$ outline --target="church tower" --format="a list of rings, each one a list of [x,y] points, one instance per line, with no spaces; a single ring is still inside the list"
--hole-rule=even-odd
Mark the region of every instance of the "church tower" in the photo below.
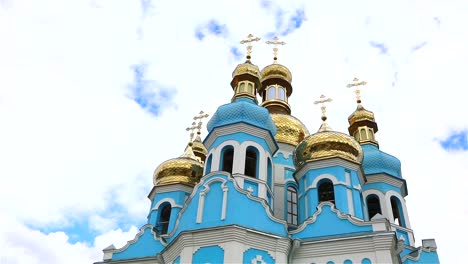
[[[148,197],[151,201],[147,223],[141,227],[135,238],[119,249],[111,245],[103,250],[104,258],[100,264],[149,263],[166,264],[195,263],[324,263],[328,264],[417,263],[439,263],[435,239],[423,239],[422,246],[416,247],[406,207],[407,186],[401,172],[401,163],[397,158],[381,151],[375,135],[379,129],[373,113],[362,106],[359,88],[367,83],[356,79],[348,87],[356,88],[357,109],[348,117],[350,135],[331,129],[325,106],[333,100],[322,95],[316,102],[322,109],[321,124],[317,121],[318,131],[310,135],[305,125],[291,114],[292,74],[287,67],[278,63],[278,45],[286,44],[275,37],[266,44],[274,44],[274,62],[261,69],[251,61],[252,45],[261,39],[250,35],[240,44],[247,44],[246,60],[235,67],[229,89],[233,95],[230,101],[218,107],[207,124],[208,135],[202,140],[202,119],[209,117],[203,111],[193,118],[192,126],[187,128],[190,133],[190,139],[182,155],[164,162],[157,167],[153,176],[154,185]],[[257,99],[258,94],[261,98],[260,105]]]

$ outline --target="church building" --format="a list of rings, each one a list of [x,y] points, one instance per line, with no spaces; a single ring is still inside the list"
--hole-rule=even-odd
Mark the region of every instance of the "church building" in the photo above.
[[[104,256],[100,264],[135,263],[143,264],[214,263],[245,263],[249,264],[282,263],[370,264],[375,263],[439,263],[435,239],[422,239],[422,246],[416,247],[405,199],[408,193],[406,181],[402,176],[400,160],[380,149],[377,139],[378,126],[373,112],[366,109],[361,102],[359,87],[367,83],[356,79],[348,87],[356,88],[357,108],[349,111],[349,127],[347,133],[335,131],[327,124],[326,104],[332,100],[323,96],[314,103],[322,105],[322,125],[309,131],[302,122],[291,114],[291,106],[288,101],[293,92],[292,75],[288,68],[277,62],[277,44],[285,44],[276,38],[268,43],[274,44],[274,63],[260,70],[251,60],[252,42],[260,40],[249,35],[248,39],[241,42],[248,44],[246,61],[235,68],[230,85],[233,92],[232,101],[220,106],[207,123],[208,134],[203,140],[201,135],[202,119],[209,116],[201,112],[191,130],[192,138],[181,156],[165,161],[156,168],[153,177],[154,185],[148,196],[151,201],[146,224],[142,226],[134,238],[120,249],[111,245],[103,250]]]

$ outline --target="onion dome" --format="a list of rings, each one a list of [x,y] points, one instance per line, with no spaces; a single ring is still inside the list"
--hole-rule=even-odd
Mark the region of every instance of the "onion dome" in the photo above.
[[[348,118],[349,125],[348,131],[360,144],[369,143],[373,144],[378,145],[378,143],[375,139],[375,134],[378,130],[378,127],[374,117],[374,113],[370,111],[365,109],[359,102],[356,109]]]
[[[293,116],[284,114],[271,114],[271,117],[277,129],[277,134],[276,132],[275,138],[278,143],[283,143],[291,145],[296,146],[307,136],[309,135],[309,131],[301,121]]]
[[[288,68],[282,65],[277,63],[277,56],[278,50],[277,45],[283,45],[287,43],[280,41],[275,37],[272,41],[268,41],[265,43],[275,45],[274,50],[274,57],[273,64],[266,66],[261,72],[261,86],[258,91],[262,98],[262,106],[266,107],[271,113],[291,114],[291,110],[287,100],[292,93],[292,75]]]
[[[276,135],[277,129],[270,116],[268,110],[262,107],[257,105],[253,100],[246,98],[240,98],[235,101],[231,103],[220,106],[207,124],[207,128],[210,133],[212,132],[214,128],[228,125],[241,122],[265,129],[271,132],[272,135]]]
[[[247,52],[246,59],[245,63],[237,65],[235,69],[232,74],[231,86],[234,91],[233,101],[237,98],[247,97],[252,99],[256,101],[256,92],[260,85],[260,72],[259,67],[251,63],[251,55],[252,47],[250,43],[261,40],[258,37],[254,38],[252,34],[249,34],[247,40],[243,40],[239,43],[244,44],[248,44],[247,48]]]
[[[193,186],[198,183],[203,174],[203,164],[199,161],[197,159],[192,149],[192,143],[189,143],[186,149],[184,154],[177,158],[171,159],[164,162],[155,170],[153,177],[153,182],[155,186],[161,186],[173,184],[183,184]]]
[[[200,135],[200,131],[198,131],[195,140],[191,143],[193,143],[192,148],[194,154],[197,158],[197,160],[202,161],[200,162],[204,163],[206,158],[207,150],[203,143],[202,142]]]
[[[294,152],[294,163],[297,169],[298,168],[302,167],[306,162],[338,157],[352,162],[360,164],[363,156],[361,147],[355,139],[350,136],[340,132],[332,131],[331,127],[326,123],[327,118],[325,112],[324,102],[331,102],[331,99],[327,99],[322,95],[320,100],[315,102],[315,104],[322,103],[322,120],[323,122],[318,132],[307,137],[297,146]]]
[[[366,175],[373,174],[385,173],[395,177],[402,178],[401,171],[401,162],[395,157],[382,151],[376,146],[372,144],[366,144],[361,146],[364,153],[364,157],[362,162],[362,166],[363,170]]]
[[[294,154],[294,163],[296,167],[300,167],[306,162],[330,158],[337,157],[356,163],[361,163],[363,154],[361,146],[357,143],[355,139],[343,133],[334,131],[327,130],[325,131],[321,131],[309,136],[302,141],[297,147]]]

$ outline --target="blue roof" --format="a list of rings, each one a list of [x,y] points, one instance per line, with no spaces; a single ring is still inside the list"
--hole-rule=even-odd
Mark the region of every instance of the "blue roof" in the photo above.
[[[397,158],[382,151],[376,146],[371,144],[364,144],[362,146],[364,157],[362,162],[362,166],[365,174],[370,174],[385,173],[395,177],[402,178],[401,171],[401,162]]]
[[[242,122],[250,124],[270,131],[273,136],[276,134],[277,129],[267,109],[263,107],[257,105],[252,99],[244,98],[237,98],[234,102],[220,106],[210,120],[207,125],[208,132],[212,132],[214,128],[236,123]]]

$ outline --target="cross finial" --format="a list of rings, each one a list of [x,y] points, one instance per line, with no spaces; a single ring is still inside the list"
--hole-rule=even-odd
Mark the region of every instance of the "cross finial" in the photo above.
[[[326,108],[325,103],[330,102],[333,100],[330,98],[326,98],[326,96],[325,95],[321,95],[319,100],[315,101],[314,104],[321,104],[322,116],[322,120],[325,122],[327,118],[326,115]]]
[[[189,144],[191,144],[193,140],[194,134],[194,130],[198,128],[197,124],[195,123],[197,122],[192,122],[192,125],[191,126],[186,128],[186,131],[191,131],[190,134],[190,139]]]
[[[277,46],[279,45],[283,45],[287,44],[283,41],[279,41],[279,39],[276,35],[273,39],[273,41],[266,41],[266,44],[273,44],[274,46],[273,50],[274,54],[274,62],[272,63],[276,64],[277,62],[277,58],[278,50]]]
[[[361,81],[360,83],[358,78],[354,78],[353,81],[353,83],[347,84],[348,89],[349,88],[354,87],[357,89],[355,90],[357,102],[359,104],[361,103],[361,99],[359,86],[363,86],[367,84],[367,82],[365,81]]]
[[[259,41],[260,39],[259,37],[255,37],[251,34],[250,33],[247,37],[248,39],[240,41],[240,44],[244,44],[248,43],[247,49],[247,53],[246,57],[248,61],[249,60],[251,59],[252,46],[251,43],[255,41]]]
[[[200,111],[198,116],[193,117],[193,120],[197,121],[198,120],[197,126],[196,127],[198,136],[199,135],[201,134],[202,120],[203,119],[208,117],[209,115],[210,114],[206,114],[202,111]],[[195,122],[192,124],[195,125]]]

